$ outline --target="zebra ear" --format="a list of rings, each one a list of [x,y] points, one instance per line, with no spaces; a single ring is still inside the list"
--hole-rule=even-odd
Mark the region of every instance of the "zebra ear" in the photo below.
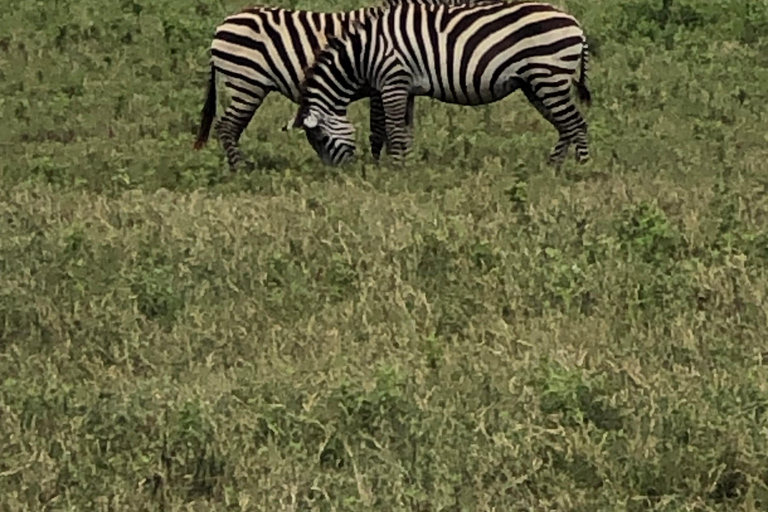
[[[287,124],[283,126],[282,131],[287,131],[298,128],[313,129],[317,127],[318,123],[318,119],[316,115],[312,113],[304,114],[303,112],[299,112],[297,116],[293,119],[287,122]]]
[[[313,129],[317,127],[318,123],[317,116],[313,113],[308,113],[302,120],[302,126],[307,129]]]
[[[300,110],[295,117],[291,118],[282,128],[282,131],[289,131],[295,129],[303,128],[305,115],[305,111]]]

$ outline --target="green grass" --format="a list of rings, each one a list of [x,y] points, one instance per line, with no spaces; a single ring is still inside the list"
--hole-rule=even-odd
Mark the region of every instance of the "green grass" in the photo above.
[[[383,510],[752,511],[768,509],[768,88],[768,6],[750,0],[571,0],[565,6],[582,20],[592,45],[590,130],[593,161],[580,167],[570,159],[558,173],[544,164],[557,136],[520,94],[483,108],[448,106],[420,97],[416,102],[415,162],[406,168],[373,164],[367,154],[345,168],[324,167],[301,135],[278,130],[296,112],[289,100],[270,96],[243,137],[243,150],[259,167],[252,173],[230,174],[217,144],[191,151],[205,90],[208,46],[214,27],[241,3],[168,0],[21,2],[0,10],[0,418],[0,510]],[[361,147],[367,147],[367,108],[363,101],[352,108]],[[360,6],[317,1],[294,6],[327,10]]]

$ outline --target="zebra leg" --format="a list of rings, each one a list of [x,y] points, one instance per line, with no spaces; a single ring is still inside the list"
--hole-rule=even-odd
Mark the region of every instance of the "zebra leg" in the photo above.
[[[372,153],[374,148],[374,133],[377,139],[379,152],[374,153],[374,158],[378,160],[382,146],[385,142],[387,152],[391,153],[391,147],[386,130],[386,117],[381,100],[381,96],[377,94],[378,103],[380,110],[376,112],[381,118],[376,120],[376,127],[374,127],[372,116],[371,132],[371,139]],[[405,117],[405,129],[407,132],[409,140],[413,140],[414,108],[415,98],[412,94],[408,96]],[[373,117],[374,111],[372,106],[371,114]]]
[[[559,124],[550,111],[533,91],[532,87],[528,84],[521,84],[520,88],[524,93],[529,102],[533,105],[540,114],[558,130],[559,135],[559,139],[554,149],[549,157],[549,164],[557,166],[561,165],[570,144],[569,140],[564,138]]]
[[[408,122],[408,108],[410,95],[409,88],[400,83],[392,86],[387,86],[383,87],[381,92],[385,115],[386,115],[386,125],[387,137],[390,147],[390,152],[393,158],[397,163],[401,163],[407,157],[412,145],[412,135],[409,129]]]
[[[578,163],[584,163],[588,161],[590,157],[589,154],[588,142],[587,125],[585,120],[584,123],[580,130],[574,135],[575,151],[575,158]]]
[[[413,141],[414,125],[414,117],[415,99],[415,95],[409,95],[406,110],[406,127],[408,131],[409,140]]]
[[[388,153],[390,150],[386,132],[386,118],[380,92],[374,90],[371,92],[370,101],[370,130],[369,141],[371,149],[371,153],[375,161],[379,160],[382,149],[386,144]]]
[[[549,164],[560,167],[572,142],[576,144],[576,160],[581,163],[586,162],[589,158],[586,134],[587,130],[587,124],[578,110],[570,95],[570,80],[566,80],[564,85],[559,88],[552,90],[546,84],[542,84],[538,87],[527,84],[521,84],[521,88],[528,99],[544,118],[558,130],[559,139],[549,158]],[[548,89],[545,93],[544,88]]]
[[[224,84],[230,89],[234,89],[236,93],[231,96],[231,102],[224,114],[216,123],[215,130],[225,152],[231,172],[235,172],[241,164],[248,170],[252,170],[255,166],[251,161],[244,161],[239,146],[239,140],[242,133],[247,126],[267,95],[267,91],[261,90],[247,91],[247,93],[239,88],[235,89],[232,83],[228,82]]]

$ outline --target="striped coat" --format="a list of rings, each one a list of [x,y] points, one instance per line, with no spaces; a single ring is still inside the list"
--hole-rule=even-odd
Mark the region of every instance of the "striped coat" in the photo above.
[[[588,48],[582,28],[573,17],[550,5],[536,2],[496,2],[455,6],[403,3],[369,12],[365,20],[337,38],[332,39],[307,72],[304,96],[293,125],[304,129],[312,145],[324,161],[334,164],[349,160],[354,152],[353,128],[346,118],[346,108],[351,98],[362,90],[380,91],[386,120],[386,133],[394,157],[401,158],[407,154],[412,143],[410,110],[414,96],[423,95],[454,104],[477,105],[495,102],[519,89],[548,122],[558,130],[559,139],[550,156],[550,162],[559,166],[571,144],[575,144],[577,161],[588,160],[587,124],[571,98],[572,87],[576,89],[579,99],[588,104],[592,98],[586,84]]]
[[[326,44],[328,39],[349,31],[351,27],[365,18],[370,9],[331,13],[304,11],[262,6],[248,8],[228,17],[217,27],[210,49],[211,56],[209,84],[195,148],[200,149],[207,141],[216,112],[217,100],[217,77],[221,75],[229,97],[229,103],[223,115],[215,124],[214,129],[225,151],[230,168],[234,171],[243,161],[239,146],[240,136],[268,94],[274,90],[298,104],[305,71],[314,61],[316,55]],[[379,95],[374,91],[371,97],[371,130],[370,141],[372,154],[377,160],[386,141],[383,109]],[[425,4],[447,4],[480,3],[489,0],[387,0],[390,6],[406,2]],[[350,100],[354,101],[371,95],[371,91],[361,88]]]

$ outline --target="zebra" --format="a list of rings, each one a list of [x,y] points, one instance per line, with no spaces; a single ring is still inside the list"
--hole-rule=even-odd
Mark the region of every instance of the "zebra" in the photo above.
[[[506,2],[499,0],[472,5],[425,5],[402,3],[369,11],[366,18],[338,37],[332,38],[307,71],[299,108],[291,126],[303,129],[312,146],[324,161],[339,164],[350,160],[354,152],[354,128],[346,117],[347,105],[360,88],[380,91],[386,118],[386,134],[393,159],[398,162],[408,155],[412,141],[412,108],[414,96],[428,96],[447,103],[477,105],[495,102],[520,89],[543,117],[557,129],[560,138],[549,156],[549,164],[560,166],[570,145],[574,142],[576,161],[583,163],[589,159],[587,124],[571,98],[571,88],[575,86],[579,100],[588,107],[591,103],[591,94],[586,84],[589,53],[586,38],[577,20],[552,5],[536,2]]]
[[[214,129],[226,154],[230,169],[234,171],[243,163],[252,170],[253,163],[244,162],[238,143],[241,135],[268,94],[275,90],[298,104],[305,69],[314,62],[315,55],[326,43],[329,38],[342,34],[365,18],[371,8],[364,8],[351,11],[330,13],[294,10],[256,5],[228,17],[217,27],[210,48],[211,59],[207,93],[201,116],[201,121],[194,149],[201,149],[207,141],[216,112],[217,102],[216,83],[217,75],[222,75],[231,100],[225,112],[216,122]],[[354,101],[370,96],[370,140],[372,156],[377,160],[386,142],[383,107],[379,93],[362,88],[349,99]],[[479,4],[492,0],[385,0],[387,5],[396,5],[405,1],[423,4],[444,3],[448,5]]]

